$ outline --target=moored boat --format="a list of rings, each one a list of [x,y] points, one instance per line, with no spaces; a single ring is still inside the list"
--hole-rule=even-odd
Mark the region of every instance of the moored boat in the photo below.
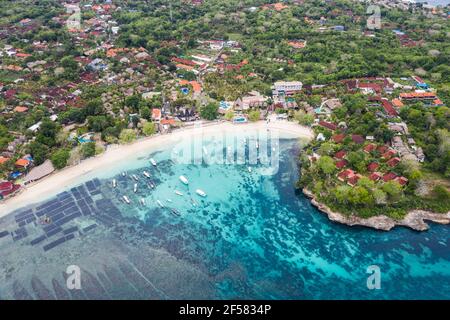
[[[134,192],[135,193],[136,193],[138,189],[138,185],[136,182],[134,185],[134,190],[133,188]]]
[[[112,187],[115,188],[117,187],[117,183],[116,179],[113,179],[112,182]]]
[[[130,204],[131,202],[128,197],[124,195],[123,198],[123,200],[126,204]]]
[[[132,178],[136,181],[138,181],[139,180],[137,176],[134,174],[133,173]]]
[[[161,208],[165,208],[164,204],[159,200],[156,200],[156,202]]]
[[[183,196],[183,193],[177,190],[173,191],[176,192],[174,193],[180,196]]]
[[[157,162],[154,160],[156,159],[150,158],[149,162],[150,160],[150,162],[153,166],[157,166]]]
[[[189,181],[185,176],[181,175],[179,178],[182,183],[186,185],[190,182]]]
[[[202,190],[201,189],[197,189],[196,192],[196,193],[202,197],[206,197],[206,193]]]
[[[143,175],[147,178],[150,178],[150,174],[146,171],[143,171]]]

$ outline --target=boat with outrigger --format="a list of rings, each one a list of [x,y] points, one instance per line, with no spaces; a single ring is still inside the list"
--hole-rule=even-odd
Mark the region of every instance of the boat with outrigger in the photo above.
[[[122,198],[123,200],[126,204],[130,204],[131,202],[128,197],[124,195]]]
[[[134,174],[133,173],[132,178],[136,181],[138,181],[139,180],[137,176]]]
[[[161,208],[165,208],[164,204],[159,200],[156,200],[156,202]]]
[[[186,185],[190,184],[189,183],[189,180],[184,176],[182,174],[179,178],[182,183]]]
[[[113,179],[112,182],[112,187],[115,188],[117,187],[117,183],[116,179]]]
[[[196,189],[196,191],[195,191],[198,195],[202,197],[206,197],[207,195],[205,191],[204,193],[204,191],[200,189]]]
[[[179,196],[183,196],[183,193],[180,191],[176,190],[173,192]]]
[[[155,188],[155,184],[151,181],[149,182],[147,183],[149,184],[147,184],[149,188],[154,189]]]
[[[172,215],[173,214],[177,216],[181,216],[181,214],[177,209],[173,208],[171,208]]]
[[[134,193],[137,193],[138,189],[138,185],[136,182],[134,185],[134,190],[133,188]]]
[[[151,177],[149,173],[150,172],[144,171],[143,170],[143,174],[146,178],[150,178]]]

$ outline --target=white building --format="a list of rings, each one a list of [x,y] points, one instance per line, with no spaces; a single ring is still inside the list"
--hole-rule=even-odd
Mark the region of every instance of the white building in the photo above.
[[[277,81],[272,88],[272,92],[273,96],[286,95],[292,95],[298,92],[302,89],[302,82],[298,81],[289,81],[291,82],[285,81]]]

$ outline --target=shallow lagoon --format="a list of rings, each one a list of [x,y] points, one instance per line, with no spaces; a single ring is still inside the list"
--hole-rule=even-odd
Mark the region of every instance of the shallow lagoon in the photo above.
[[[300,151],[299,140],[285,135],[278,142],[270,141],[268,154],[274,145],[279,152],[279,166],[273,175],[267,174],[262,165],[254,164],[250,173],[248,164],[226,163],[179,163],[174,155],[174,143],[156,152],[146,151],[127,162],[83,178],[75,185],[42,202],[16,211],[0,220],[0,299],[189,299],[322,299],[450,299],[450,230],[449,226],[433,225],[429,232],[420,233],[401,227],[389,232],[379,232],[364,228],[343,226],[333,223],[311,206],[308,200],[293,188],[299,175],[296,160]],[[67,290],[65,270],[70,264],[81,267],[81,290]],[[378,265],[381,270],[381,290],[367,290],[367,270],[369,265]],[[206,140],[206,153],[222,147]],[[42,216],[52,216],[52,223],[46,226],[38,222]],[[204,189],[208,195],[203,199],[194,193],[196,188]],[[184,186],[178,179],[181,174],[189,178],[189,186]],[[130,177],[134,174],[139,178],[137,194],[133,192],[135,181]],[[128,195],[133,205],[126,205],[121,199],[122,195]],[[150,157],[156,159],[158,165],[155,169],[149,162]],[[142,176],[143,169],[151,173],[151,180]],[[117,189],[110,186],[113,178],[117,180]],[[161,209],[155,200],[160,200],[166,207]],[[145,198],[146,206],[139,205],[140,198]],[[254,140],[247,140],[247,149],[252,146]],[[183,191],[183,196],[175,195],[174,190]],[[173,214],[170,208],[175,208],[181,216]],[[150,180],[157,186],[153,190],[149,185]],[[127,171],[127,176],[122,176],[121,171]],[[242,142],[240,135],[235,141]]]

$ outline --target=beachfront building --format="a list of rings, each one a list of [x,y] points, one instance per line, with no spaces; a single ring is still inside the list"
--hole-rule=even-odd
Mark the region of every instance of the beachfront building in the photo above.
[[[237,99],[234,104],[234,109],[238,111],[247,110],[251,108],[257,108],[264,107],[267,105],[268,97],[262,95],[258,92],[256,91],[252,91],[246,96]]]
[[[10,181],[2,181],[4,182],[0,182],[0,200],[1,200],[14,195],[19,189],[20,191],[20,185],[15,184]]]
[[[273,97],[282,95],[284,96],[288,96],[292,95],[301,91],[303,85],[302,82],[298,81],[279,81],[275,82],[272,88],[272,93]]]
[[[43,164],[40,165],[35,167],[25,176],[24,180],[24,184],[28,184],[35,181],[39,180],[49,175],[55,171],[55,169],[51,161],[50,160],[46,160]]]

